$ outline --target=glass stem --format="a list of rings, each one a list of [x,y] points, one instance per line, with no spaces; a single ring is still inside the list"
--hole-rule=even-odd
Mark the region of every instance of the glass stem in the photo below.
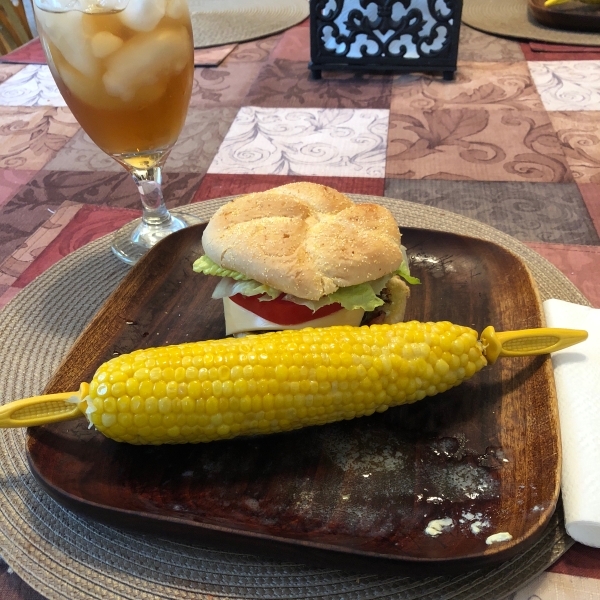
[[[149,226],[160,226],[170,222],[171,216],[165,204],[162,192],[162,171],[160,166],[145,168],[131,168],[129,169],[137,186],[143,206],[143,210],[142,221]]]

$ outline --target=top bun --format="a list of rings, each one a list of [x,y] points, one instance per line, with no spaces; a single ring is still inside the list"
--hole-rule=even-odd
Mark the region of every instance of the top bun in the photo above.
[[[263,192],[244,195],[221,207],[212,217],[205,230],[202,241],[205,254],[222,267],[234,270],[269,286],[304,299],[316,300],[341,288],[375,280],[399,268],[402,261],[399,229],[391,213],[382,206],[374,204],[355,204],[346,196],[329,187],[311,183],[293,183]]]

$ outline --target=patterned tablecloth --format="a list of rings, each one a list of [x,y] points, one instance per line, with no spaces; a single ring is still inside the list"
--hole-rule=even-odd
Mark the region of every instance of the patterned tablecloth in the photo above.
[[[279,35],[248,43],[196,52],[197,71],[186,126],[167,163],[165,193],[169,207],[305,180],[325,183],[345,192],[379,195],[440,207],[482,221],[516,237],[551,261],[584,293],[593,305],[600,308],[600,50],[519,43],[486,35],[462,25],[457,80],[445,83],[438,75],[354,75],[325,73],[321,82],[309,79],[309,30],[305,22]],[[0,72],[0,306],[4,305],[32,280],[66,254],[115,229],[139,214],[136,187],[121,167],[96,148],[67,109],[44,63],[38,40],[5,57]],[[514,596],[512,600],[600,600],[600,551],[576,544],[554,566]],[[4,600],[35,600],[42,598],[0,562],[0,597]]]

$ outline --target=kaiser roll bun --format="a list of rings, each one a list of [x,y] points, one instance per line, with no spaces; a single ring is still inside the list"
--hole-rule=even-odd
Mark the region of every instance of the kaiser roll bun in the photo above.
[[[265,192],[244,195],[221,207],[212,217],[205,230],[202,241],[205,254],[222,267],[234,270],[286,293],[310,300],[316,300],[341,288],[375,280],[397,269],[402,261],[399,229],[391,213],[382,206],[374,204],[354,204],[348,197],[327,186],[304,182],[285,185]]]

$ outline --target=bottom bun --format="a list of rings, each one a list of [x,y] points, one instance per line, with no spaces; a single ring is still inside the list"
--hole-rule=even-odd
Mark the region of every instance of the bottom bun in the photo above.
[[[260,317],[235,303],[227,297],[223,299],[226,328],[226,335],[233,335],[255,331],[266,331],[290,329],[298,330],[308,327],[328,327],[336,325],[344,325],[359,326],[362,320],[364,313],[362,309],[354,310],[347,310],[343,309],[329,315],[294,325],[282,325],[272,322]]]

